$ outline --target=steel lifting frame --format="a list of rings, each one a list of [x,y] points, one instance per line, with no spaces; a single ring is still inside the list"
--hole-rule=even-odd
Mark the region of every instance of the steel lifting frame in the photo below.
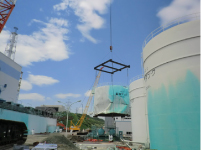
[[[96,70],[108,73],[113,74],[118,71],[120,71],[126,68],[130,68],[130,65],[127,65],[116,62],[111,59],[109,59],[109,60],[93,68]],[[123,66],[122,68],[117,68],[106,65],[108,63],[111,62],[118,65]],[[113,69],[112,70],[111,72],[109,71],[98,69],[99,67],[103,66],[102,67]]]
[[[3,29],[3,28],[5,25],[9,17],[15,6],[15,5],[12,1],[8,2],[8,0],[4,0],[5,3],[1,2],[0,3],[0,8],[2,8],[0,11],[0,34],[1,32]]]

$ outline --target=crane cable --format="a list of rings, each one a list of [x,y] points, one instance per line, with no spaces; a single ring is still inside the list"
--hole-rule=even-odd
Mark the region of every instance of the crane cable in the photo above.
[[[112,52],[113,47],[112,46],[112,10],[111,1],[113,0],[110,0],[110,51]],[[112,54],[112,53],[111,52],[111,54]]]
[[[112,42],[112,5],[111,4],[112,0],[110,0],[110,47],[111,57],[113,60],[113,56],[112,49],[113,51]],[[111,78],[112,88],[112,95],[113,101],[112,104],[114,101],[114,95],[113,80],[113,74],[111,74]],[[112,63],[112,73],[113,71],[113,61]],[[113,105],[113,113],[114,111],[114,103]]]
[[[112,0],[110,0],[110,45],[111,59],[113,59],[113,54],[112,51],[113,53],[112,49],[113,51],[112,40]],[[113,96],[112,95],[113,99],[113,101],[114,103],[114,90],[113,83],[114,85],[113,81],[114,82],[113,78],[113,74],[111,74],[111,79]],[[129,81],[128,80],[129,76],[128,71],[128,67],[127,69],[127,87],[129,85]],[[113,71],[113,61],[112,63],[112,73]],[[113,112],[114,112],[114,107],[115,107],[113,103]],[[112,116],[113,118],[113,115]]]

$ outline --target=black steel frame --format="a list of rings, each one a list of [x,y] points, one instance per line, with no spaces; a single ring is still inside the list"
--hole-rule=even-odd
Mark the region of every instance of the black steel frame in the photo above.
[[[130,68],[130,65],[121,64],[121,63],[113,61],[114,60],[110,59],[109,60],[93,68],[96,70],[101,71],[108,73],[113,74],[118,71],[120,71],[126,68]],[[124,67],[121,68],[115,68],[104,64],[110,63],[108,62],[111,62],[117,64]],[[114,70],[115,71],[110,71],[112,72],[104,70],[103,69],[99,69],[97,68],[102,66],[103,67],[109,68]]]

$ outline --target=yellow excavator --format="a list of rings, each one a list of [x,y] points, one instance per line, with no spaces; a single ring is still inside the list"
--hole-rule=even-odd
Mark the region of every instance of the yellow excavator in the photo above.
[[[77,123],[76,126],[72,121],[72,119],[70,125],[70,130],[77,131],[79,131],[82,124],[87,114],[88,109],[90,105],[91,101],[93,97],[94,91],[98,84],[100,77],[103,67],[102,67],[99,72],[97,76],[92,89],[86,105],[83,113],[80,119]]]

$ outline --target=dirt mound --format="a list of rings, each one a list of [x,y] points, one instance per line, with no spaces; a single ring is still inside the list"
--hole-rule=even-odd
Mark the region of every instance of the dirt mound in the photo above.
[[[58,135],[52,134],[54,135],[49,135],[48,137],[41,141],[41,142],[45,142],[45,140],[47,144],[48,143],[58,144],[58,150],[79,150],[75,145],[64,136],[62,135]]]
[[[69,138],[71,141],[78,142],[83,142],[84,141],[84,137],[82,136],[72,136]]]

